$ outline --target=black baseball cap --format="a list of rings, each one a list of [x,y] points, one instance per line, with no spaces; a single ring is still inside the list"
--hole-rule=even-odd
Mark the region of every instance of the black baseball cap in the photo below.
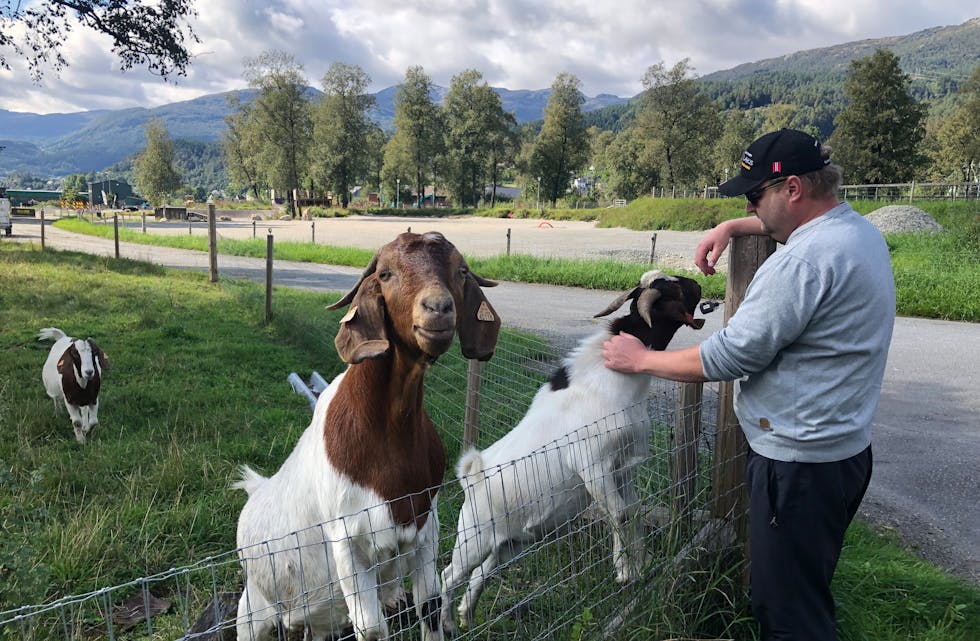
[[[798,175],[821,169],[830,163],[830,159],[822,156],[820,141],[801,130],[782,129],[764,135],[752,142],[743,154],[740,173],[730,180],[719,185],[719,192],[726,196],[735,196],[742,195],[755,189],[765,181],[784,176]]]

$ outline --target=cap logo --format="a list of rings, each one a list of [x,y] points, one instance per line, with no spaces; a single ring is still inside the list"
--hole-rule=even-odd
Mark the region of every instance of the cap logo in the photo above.
[[[753,158],[751,152],[746,150],[743,155],[740,165],[744,170],[749,171],[752,169],[754,163]]]
[[[777,161],[772,163],[772,172],[775,173],[779,173],[782,171],[781,162]]]

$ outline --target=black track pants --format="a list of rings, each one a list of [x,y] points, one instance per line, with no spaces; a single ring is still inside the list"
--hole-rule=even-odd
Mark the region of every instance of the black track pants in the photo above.
[[[837,641],[834,606],[831,584],[841,550],[845,531],[856,513],[871,478],[872,456],[870,445],[866,450],[846,460],[830,463],[790,463],[773,460],[749,451],[746,469],[749,503],[752,605],[764,641]]]

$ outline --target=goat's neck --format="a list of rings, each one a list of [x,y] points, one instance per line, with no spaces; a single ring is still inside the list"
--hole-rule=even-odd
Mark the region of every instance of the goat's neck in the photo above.
[[[351,367],[343,382],[352,391],[363,397],[365,406],[371,407],[383,416],[395,417],[399,420],[384,423],[392,425],[406,424],[406,419],[418,415],[422,410],[424,374],[428,366],[415,359],[407,358],[398,349],[379,359],[368,360]]]
[[[653,327],[649,327],[642,319],[635,315],[631,314],[613,320],[610,325],[609,334],[613,336],[623,332],[632,335],[640,340],[647,348],[660,351],[666,349],[677,330],[681,327],[682,323],[673,320],[663,319],[657,319],[654,323]]]

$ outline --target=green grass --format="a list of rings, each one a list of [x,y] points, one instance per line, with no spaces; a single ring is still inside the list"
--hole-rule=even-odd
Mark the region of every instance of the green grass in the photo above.
[[[264,293],[260,285],[226,280],[211,285],[203,274],[173,271],[137,262],[0,244],[0,266],[6,278],[0,292],[0,610],[116,585],[234,549],[236,518],[246,496],[229,488],[239,464],[246,462],[267,474],[278,468],[309,421],[308,404],[284,381],[287,372],[318,370],[328,379],[342,368],[331,343],[342,311],[328,312],[322,308],[335,297],[276,288],[273,323],[263,324]],[[844,640],[971,641],[980,637],[980,592],[913,558],[890,538],[856,525],[849,533],[835,586]],[[596,636],[600,620],[616,610],[613,589],[608,566],[608,544],[601,529],[568,537],[556,548],[544,546],[489,587],[480,609],[491,635],[522,637],[543,622],[579,638]],[[643,606],[618,637],[628,639],[721,635],[750,640],[754,633],[739,584],[740,565],[723,564],[661,577],[643,593]],[[50,344],[35,341],[37,329],[51,325],[98,340],[110,357],[96,434],[86,447],[75,444],[66,414],[56,414],[41,385],[39,372]],[[482,443],[496,439],[525,407],[543,376],[535,365],[554,356],[548,347],[528,335],[504,331],[496,358],[486,364],[488,396],[502,402],[481,405]],[[433,367],[427,380],[426,403],[446,442],[449,465],[458,457],[464,398],[465,360],[448,354]],[[190,598],[202,598],[215,580],[220,589],[235,589],[240,572],[231,562],[195,579]],[[544,591],[530,603],[532,617],[523,620],[493,615],[495,606],[518,605],[531,588]],[[544,590],[553,576],[564,576],[570,561],[597,567],[558,589]],[[460,499],[448,491],[440,509],[444,536],[451,536]],[[178,617],[160,619],[165,638],[177,638],[183,628]],[[95,626],[101,615],[91,611],[83,621]],[[187,610],[196,615],[204,604],[196,600]],[[670,478],[659,468],[649,478]],[[662,553],[677,549],[666,539]],[[182,585],[170,598],[183,598]]]
[[[980,322],[980,203],[973,201],[926,201],[916,203],[940,223],[945,230],[934,234],[890,234],[885,237],[890,249],[896,285],[898,315],[975,322]],[[489,278],[512,281],[617,290],[631,288],[649,265],[615,261],[533,257],[524,255],[500,256],[488,258],[467,258],[476,271]],[[551,217],[594,216],[600,227],[620,226],[638,230],[651,229],[695,230],[708,228],[725,219],[743,215],[745,210],[738,199],[664,199],[640,198],[624,208],[597,210],[544,210]],[[371,250],[293,242],[276,242],[276,258],[286,260],[364,267],[373,254]],[[120,239],[125,241],[207,251],[207,238],[202,236],[168,236],[145,234],[120,228]],[[227,254],[264,258],[266,254],[266,240],[218,240],[218,252]],[[76,219],[61,219],[54,224],[65,230],[111,238],[114,230],[106,225],[95,225]],[[719,299],[724,297],[726,278],[722,275],[707,276],[688,272],[702,285],[704,298]],[[865,215],[883,205],[877,201],[854,201],[854,208]],[[500,208],[476,213],[493,216]]]

